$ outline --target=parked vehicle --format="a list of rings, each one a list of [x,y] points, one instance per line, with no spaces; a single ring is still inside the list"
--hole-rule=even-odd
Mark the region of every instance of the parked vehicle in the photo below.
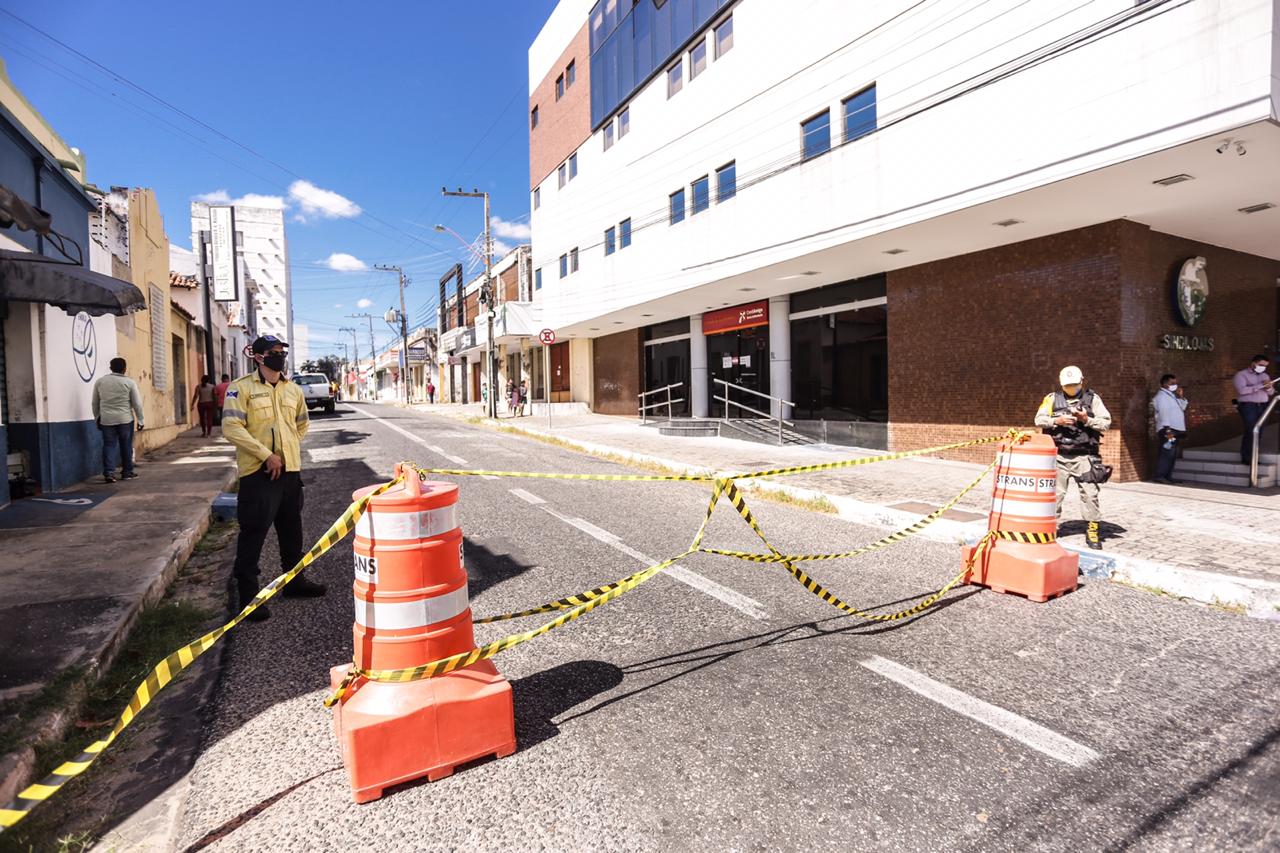
[[[310,373],[293,375],[293,380],[302,391],[309,409],[322,408],[328,413],[334,413],[336,404],[329,377],[321,373]]]

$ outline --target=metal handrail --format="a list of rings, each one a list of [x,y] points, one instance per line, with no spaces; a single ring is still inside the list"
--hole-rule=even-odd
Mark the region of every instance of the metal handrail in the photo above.
[[[676,382],[660,388],[650,390],[637,395],[641,401],[638,405],[642,425],[647,423],[648,410],[666,405],[668,413],[668,420],[672,420],[673,412],[673,403],[684,402],[683,398],[672,398],[671,393],[672,389],[683,386],[683,382]],[[665,401],[659,401],[649,404],[643,402],[648,395],[666,392],[667,397]]]
[[[1259,471],[1261,432],[1266,422],[1280,401],[1280,396],[1273,396],[1262,415],[1252,429],[1252,449],[1250,465],[1250,481],[1251,487],[1257,487],[1259,482]]]
[[[794,403],[778,396],[774,396],[735,384],[716,377],[713,381],[725,386],[724,396],[713,395],[713,399],[725,402],[725,415],[724,420],[727,424],[729,420],[729,404],[767,419],[777,421],[778,444],[783,445],[783,425],[794,427],[794,423],[783,419],[781,415],[787,406],[794,407]],[[730,388],[746,392],[779,404],[779,414],[776,418],[770,413],[762,412],[742,403],[729,399]]]

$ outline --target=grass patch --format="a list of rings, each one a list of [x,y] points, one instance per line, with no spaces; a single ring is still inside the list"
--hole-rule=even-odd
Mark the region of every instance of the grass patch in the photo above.
[[[1242,616],[1247,614],[1247,608],[1243,604],[1231,602],[1224,602],[1215,597],[1213,601],[1208,606],[1213,609],[1234,615]]]
[[[1136,590],[1161,597],[1180,599],[1180,597],[1160,587],[1138,583],[1122,579],[1112,578],[1112,582],[1120,584]]]
[[[38,692],[28,697],[16,701],[13,710],[6,714],[0,725],[0,754],[6,754],[24,746],[28,739],[30,726],[46,713],[64,706],[84,675],[84,668],[74,667],[61,672]]]
[[[838,509],[834,503],[824,495],[819,495],[815,497],[802,497],[778,490],[767,490],[756,487],[743,490],[752,497],[809,511],[830,514],[838,514]]]
[[[232,521],[224,521],[213,520],[205,534],[195,545],[192,552],[192,556],[205,556],[219,552],[226,547],[230,534],[236,530],[236,523]]]

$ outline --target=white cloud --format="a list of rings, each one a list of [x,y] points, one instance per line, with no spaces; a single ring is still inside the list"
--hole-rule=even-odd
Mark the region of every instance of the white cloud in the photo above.
[[[493,217],[491,224],[492,233],[498,237],[513,239],[519,241],[527,241],[531,239],[531,227],[526,223],[506,221],[499,217]]]
[[[211,204],[280,209],[286,206],[285,198],[279,196],[250,193],[238,198],[233,198],[226,189],[219,189],[195,196],[194,201]]]
[[[347,253],[337,252],[339,253],[332,253],[324,262],[330,269],[341,272],[350,272],[363,271],[369,269],[363,261],[352,255]]]
[[[366,309],[372,306],[373,304],[372,300],[365,298],[361,298],[357,303],[357,307],[362,309]]]
[[[344,307],[342,303],[337,303],[333,305],[335,309],[341,309]]]
[[[213,191],[195,196],[194,201],[201,202],[212,204],[225,204],[231,201],[231,197],[226,189],[218,189]]]
[[[322,218],[353,218],[360,215],[362,210],[356,203],[335,192],[318,187],[308,181],[296,180],[289,187],[289,203],[299,206],[302,216],[318,216]]]

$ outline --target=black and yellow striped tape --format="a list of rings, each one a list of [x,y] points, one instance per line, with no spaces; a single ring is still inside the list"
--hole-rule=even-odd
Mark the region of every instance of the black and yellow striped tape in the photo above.
[[[1044,533],[1013,531],[993,531],[996,538],[1006,540],[1031,544],[1050,544],[1056,542],[1056,533]]]
[[[21,791],[13,801],[0,809],[0,832],[18,823],[35,807],[55,794],[67,783],[88,769],[163,688],[251,613],[275,595],[299,574],[354,529],[355,523],[364,512],[370,498],[391,488],[401,481],[397,479],[383,484],[368,495],[353,503],[333,524],[293,568],[277,577],[259,591],[256,597],[229,622],[170,654],[156,665],[143,682],[138,685],[131,699],[108,734],[90,745],[76,757],[60,765],[45,778]]]

